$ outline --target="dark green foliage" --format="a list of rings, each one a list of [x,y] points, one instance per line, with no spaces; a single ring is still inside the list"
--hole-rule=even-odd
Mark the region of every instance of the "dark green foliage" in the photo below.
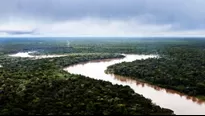
[[[127,86],[112,85],[111,83],[92,79],[79,75],[75,75],[69,74],[62,70],[62,67],[74,64],[79,62],[83,62],[98,59],[113,58],[122,57],[121,55],[113,54],[94,54],[90,55],[72,55],[60,58],[53,58],[36,60],[24,59],[11,59],[5,57],[4,61],[9,61],[3,64],[3,68],[0,68],[0,115],[23,115],[21,114],[30,115],[36,115],[40,114],[51,115],[55,114],[58,115],[68,115],[75,114],[73,115],[105,114],[103,115],[114,114],[118,115],[121,114],[173,114],[173,111],[166,109],[160,107],[152,104],[151,101],[136,93]]]
[[[33,79],[26,84],[22,85],[18,85],[14,80],[14,82],[10,81],[6,82],[6,84],[3,88],[2,92],[1,101],[3,107],[0,108],[0,114],[87,114],[85,115],[92,114],[155,114],[153,113],[160,114],[172,114],[172,111],[166,109],[162,109],[159,107],[152,104],[150,100],[145,99],[144,97],[134,93],[129,87],[125,87],[116,85],[112,85],[111,83],[100,81],[90,79],[82,76],[70,75],[70,77],[74,76],[76,79],[69,78],[67,79],[51,79],[53,80],[47,79]],[[21,90],[18,89],[23,86]],[[13,87],[10,86],[12,83]]]
[[[159,86],[167,88],[172,89],[194,96],[205,96],[205,53],[204,49],[199,48],[177,47],[171,47],[168,49],[164,50],[164,54],[159,59],[155,59],[137,60],[130,63],[123,63],[114,65],[109,67],[107,71],[113,72],[113,73],[131,77],[135,79],[141,79],[153,84],[159,85]]]
[[[201,46],[201,44],[200,44],[202,40],[194,41],[196,40],[188,40],[181,38],[132,38],[128,38],[124,37],[126,38],[16,38],[14,39],[10,38],[3,39],[5,38],[0,38],[0,55],[5,54],[14,53],[22,51],[36,51],[40,52],[34,54],[53,54],[74,53],[124,53],[128,53],[147,54],[161,52],[162,49],[167,46],[174,46],[179,45],[188,46],[192,46],[193,43],[199,45],[197,46]]]

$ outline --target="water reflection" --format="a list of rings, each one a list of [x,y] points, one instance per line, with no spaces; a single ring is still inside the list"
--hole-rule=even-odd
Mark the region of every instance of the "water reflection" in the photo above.
[[[177,91],[172,90],[168,89],[166,89],[156,86],[140,81],[137,81],[132,79],[128,77],[118,75],[114,75],[114,78],[121,81],[128,83],[136,83],[137,86],[145,87],[145,85],[152,88],[157,91],[166,91],[166,93],[171,94],[176,94],[180,96],[181,97],[186,97],[187,100],[193,100],[191,101],[195,102],[200,105],[203,104],[205,104],[205,101],[198,99],[198,98],[186,95]]]
[[[101,60],[97,60],[90,62],[70,66],[64,69],[64,70],[74,74],[79,74],[98,80],[102,80],[111,82],[112,84],[116,84],[126,86],[126,85],[131,87],[136,93],[141,94],[145,97],[151,99],[153,103],[154,103],[162,107],[172,109],[176,115],[177,114],[189,115],[196,114],[205,114],[205,102],[194,97],[189,96],[182,94],[182,93],[167,89],[162,88],[142,82],[134,80],[133,79],[117,75],[111,74],[106,74],[105,71],[108,66],[118,63],[125,62],[130,62],[135,60],[139,60],[149,58],[159,58],[158,56],[154,55],[126,55],[126,57],[125,58],[115,59]]]

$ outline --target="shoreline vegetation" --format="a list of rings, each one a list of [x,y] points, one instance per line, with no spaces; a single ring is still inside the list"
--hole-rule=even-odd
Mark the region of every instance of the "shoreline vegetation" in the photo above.
[[[204,68],[205,60],[205,54],[204,50],[191,48],[184,48],[177,47],[169,49],[168,48],[166,55],[165,55],[158,59],[153,58],[153,59],[138,60],[131,62],[124,62],[122,63],[109,66],[106,72],[113,73],[119,75],[126,76],[132,78],[136,80],[141,80],[150,84],[156,85],[161,87],[178,91],[191,96],[194,96],[202,100],[205,100],[205,71],[204,73],[205,67]]]
[[[64,71],[63,68],[77,63],[100,59],[113,58],[113,53],[118,57],[115,53],[136,54],[157,54],[161,57],[157,60],[153,59],[149,59],[128,63],[116,64],[118,69],[119,67],[120,75],[125,75],[137,77],[141,77],[143,81],[149,79],[156,84],[164,85],[168,88],[176,89],[189,95],[200,96],[201,99],[204,99],[205,77],[205,40],[198,38],[159,38],[131,38],[133,39],[125,38],[117,39],[103,38],[84,39],[68,38],[34,38],[36,39],[20,38],[11,39],[5,38],[0,38],[0,63],[2,66],[0,69],[0,93],[0,114],[83,114],[173,114],[173,111],[151,104],[152,101],[139,96],[138,94],[134,94],[130,88],[114,85],[108,82],[98,81],[79,75],[70,74]],[[26,52],[29,51],[37,51],[37,53],[31,53],[34,55],[73,54],[73,55],[56,58],[38,59],[36,60],[28,58],[8,57],[9,54],[20,52]],[[70,112],[66,112],[68,108]],[[91,111],[99,111],[100,112],[93,112]],[[92,96],[94,94],[97,96]]]
[[[166,115],[170,115],[174,114],[172,110],[162,108],[156,105],[152,104],[151,100],[144,98],[143,96],[135,93],[129,86],[113,85],[109,82],[101,81],[88,78],[81,75],[76,75],[67,73],[62,69],[66,66],[69,66],[78,63],[95,60],[103,59],[116,58],[121,58],[125,56],[117,54],[98,54],[84,55],[77,54],[79,55],[74,55],[55,58],[40,59],[36,60],[31,60],[28,58],[11,58],[5,57],[4,62],[2,62],[3,68],[0,68],[0,79],[2,80],[0,83],[0,115],[20,115],[24,114],[31,115],[41,114],[50,115],[58,115],[62,114],[67,115],[85,115],[102,114],[106,115],[113,114],[124,114],[128,115],[129,114],[134,115],[139,114]]]

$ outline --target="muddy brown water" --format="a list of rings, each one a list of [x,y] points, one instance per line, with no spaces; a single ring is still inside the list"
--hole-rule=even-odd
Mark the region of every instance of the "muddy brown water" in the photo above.
[[[99,60],[82,63],[70,66],[65,68],[64,70],[68,71],[69,73],[76,74],[80,74],[94,79],[107,81],[113,83],[113,84],[126,85],[130,86],[135,92],[142,95],[147,98],[152,100],[153,103],[160,106],[164,108],[167,108],[173,110],[175,114],[179,115],[183,114],[184,115],[189,115],[196,114],[200,115],[201,114],[205,115],[205,101],[200,100],[194,97],[188,96],[179,92],[177,92],[173,90],[166,89],[152,85],[142,82],[134,80],[130,78],[112,74],[106,74],[105,71],[106,70],[108,66],[118,63],[125,62],[131,62],[131,61],[144,59],[151,58],[156,58],[159,56],[153,55],[142,55],[128,54],[130,55],[125,55],[126,57],[125,58],[115,59]]]

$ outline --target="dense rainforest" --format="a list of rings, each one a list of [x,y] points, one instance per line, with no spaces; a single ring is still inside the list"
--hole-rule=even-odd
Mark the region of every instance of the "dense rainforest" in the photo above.
[[[76,53],[126,53],[147,54],[155,54],[160,53],[168,46],[178,46],[176,45],[184,46],[188,46],[190,47],[195,46],[199,47],[203,46],[204,41],[199,39],[197,41],[193,39],[189,40],[181,38],[160,38],[162,39],[154,38],[141,38],[143,39],[137,38],[109,38],[111,39],[103,38],[50,38],[37,38],[33,39],[29,38],[17,38],[13,39],[11,38],[7,38],[5,39],[1,38],[0,41],[0,55],[3,54],[8,54],[20,52],[34,51],[38,51],[38,53],[35,53],[36,55],[41,54],[55,54]]]
[[[70,74],[64,71],[63,68],[80,62],[86,62],[92,60],[115,58],[120,58],[125,57],[119,54],[121,53],[138,54],[156,54],[161,57],[157,59],[136,60],[136,61],[129,63],[123,63],[108,67],[108,71],[116,74],[129,76],[135,79],[144,81],[163,87],[175,90],[204,99],[205,94],[204,90],[205,86],[205,73],[204,68],[205,60],[205,40],[198,38],[187,39],[179,38],[159,38],[145,38],[141,39],[131,38],[115,38],[113,39],[97,38],[92,39],[88,38],[84,39],[78,38],[37,38],[33,39],[29,38],[10,38],[2,39],[1,37],[0,42],[0,115],[7,114],[91,114],[173,114],[173,111],[152,104],[151,100],[147,99],[140,95],[135,93],[132,89],[127,86],[113,85],[111,83],[98,80],[94,80],[83,76]],[[25,58],[9,57],[8,54],[29,51],[38,51],[32,54],[38,55],[53,54],[66,54],[67,56],[56,58],[37,59],[31,58]]]
[[[122,63],[109,66],[107,71],[113,73],[120,75],[128,76],[135,79],[145,81],[150,83],[156,85],[166,88],[176,90],[187,94],[192,96],[196,96],[202,99],[205,99],[205,50],[203,47],[199,46],[195,47],[180,46],[176,46],[174,47],[168,47],[164,49],[163,54],[160,54],[160,58],[142,60],[138,60],[131,62],[127,63],[125,62]]]
[[[109,82],[101,81],[88,78],[81,75],[76,75],[70,74],[64,71],[63,67],[71,65],[76,63],[99,59],[116,58],[120,58],[124,56],[116,54],[100,53],[102,54],[78,54],[70,55],[58,58],[37,59],[39,60],[24,58],[13,58],[2,55],[0,63],[4,66],[0,68],[0,115],[36,115],[40,114],[51,115],[55,114],[58,115],[77,115],[102,114],[106,115],[111,114],[119,115],[126,114],[162,114],[169,115],[174,113],[171,110],[162,108],[153,104],[152,104],[151,100],[147,99],[140,95],[135,93],[130,87],[126,86],[117,85],[113,85]]]

